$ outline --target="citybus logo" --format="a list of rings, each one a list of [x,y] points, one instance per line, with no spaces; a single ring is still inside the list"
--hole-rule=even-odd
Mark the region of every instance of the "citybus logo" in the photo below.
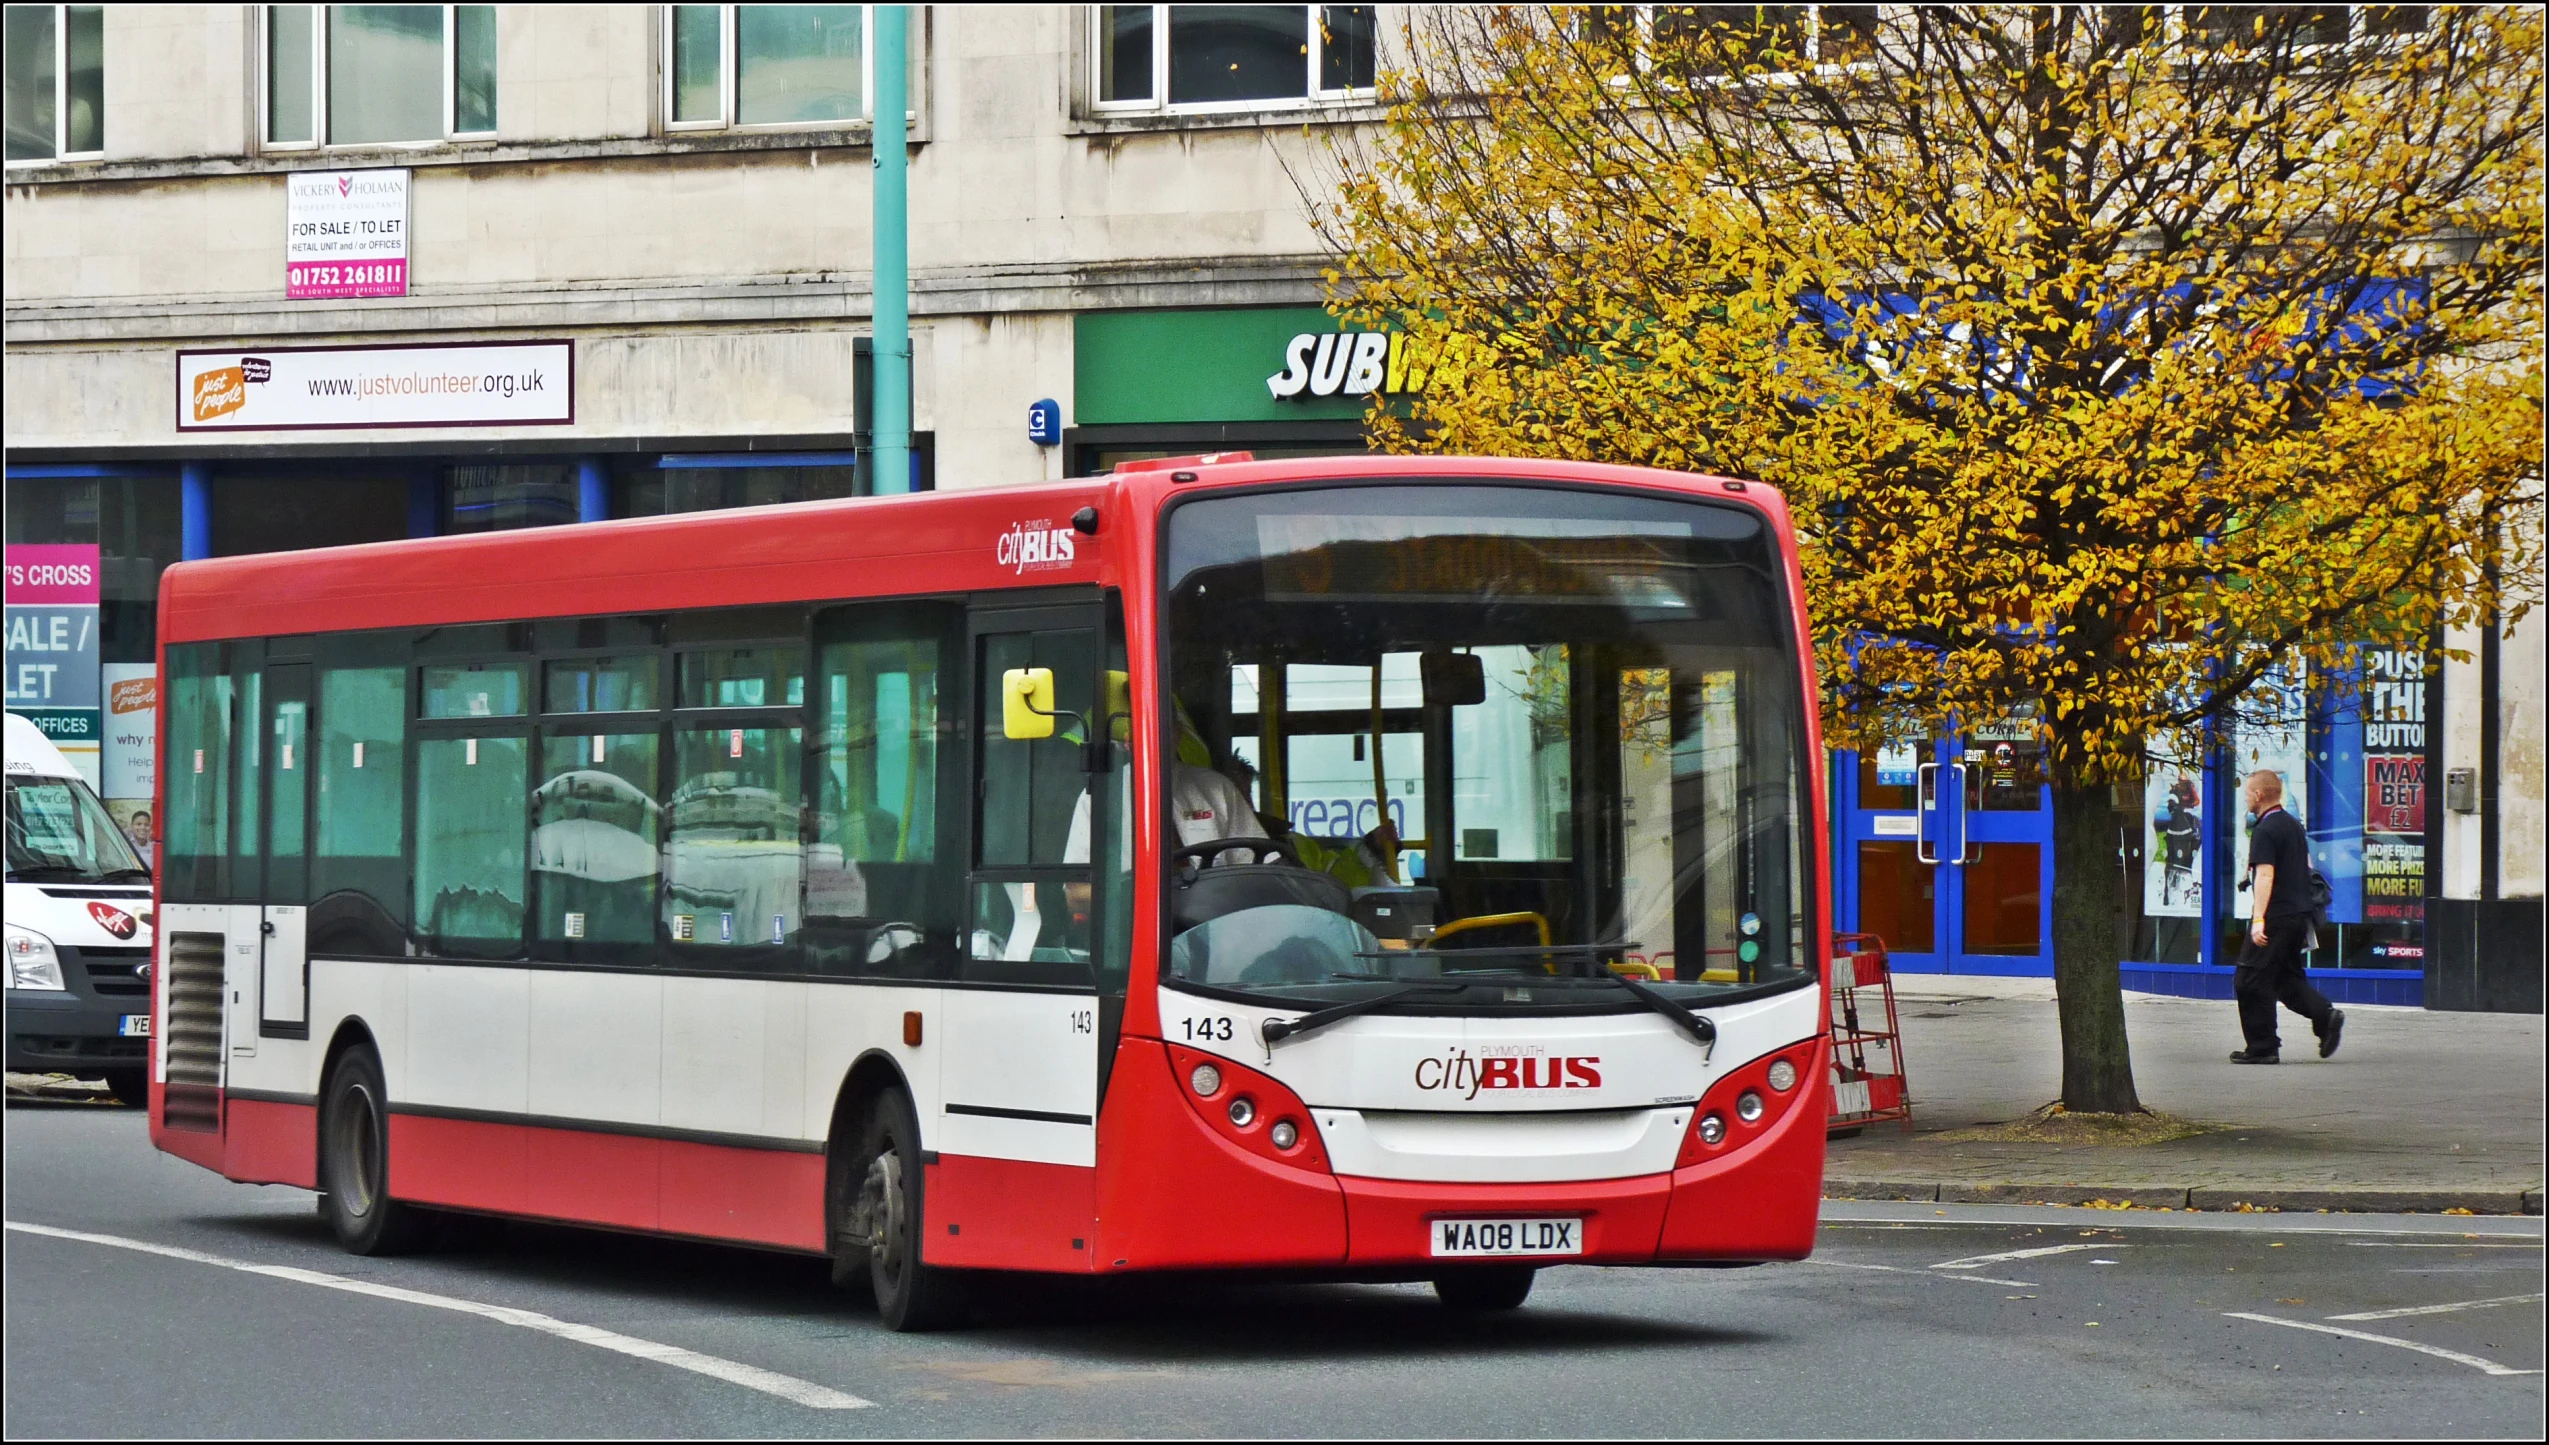
[[[995,548],[996,562],[1020,575],[1029,570],[1046,570],[1068,566],[1075,560],[1075,535],[1068,526],[1055,527],[1048,518],[1015,524],[999,538]]]
[[[1418,1089],[1429,1092],[1448,1091],[1473,1100],[1481,1090],[1531,1090],[1599,1088],[1601,1056],[1554,1056],[1495,1053],[1478,1056],[1457,1048],[1444,1056],[1417,1060],[1412,1079]]]

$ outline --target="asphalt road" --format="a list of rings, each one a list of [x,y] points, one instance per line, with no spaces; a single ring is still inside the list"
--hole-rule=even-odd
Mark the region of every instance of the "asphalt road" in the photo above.
[[[12,1101],[5,1114],[5,1434],[54,1436],[1773,1435],[2541,1437],[2544,1271],[2540,1220],[2383,1216],[2161,1216],[1995,1206],[1833,1205],[1814,1261],[1736,1271],[1549,1270],[1522,1311],[1484,1318],[1445,1314],[1422,1286],[1247,1285],[1185,1279],[1004,1290],[965,1332],[897,1337],[828,1285],[819,1261],[541,1226],[490,1225],[420,1257],[363,1261],[337,1252],[302,1191],[234,1184],[151,1151],[137,1111]]]

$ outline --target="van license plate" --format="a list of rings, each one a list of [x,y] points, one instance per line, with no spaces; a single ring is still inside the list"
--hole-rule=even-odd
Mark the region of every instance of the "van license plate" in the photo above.
[[[145,1014],[122,1016],[119,1031],[122,1036],[133,1037],[148,1037],[151,1033],[151,1016]]]
[[[1444,1219],[1431,1221],[1431,1253],[1435,1257],[1571,1256],[1583,1253],[1583,1220],[1579,1218],[1511,1218],[1507,1219]]]

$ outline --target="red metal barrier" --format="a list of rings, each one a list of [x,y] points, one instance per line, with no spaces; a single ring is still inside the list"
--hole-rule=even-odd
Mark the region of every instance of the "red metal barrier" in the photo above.
[[[1855,1133],[1867,1124],[1899,1119],[1907,1133],[1912,1129],[1911,1107],[1888,957],[1883,941],[1871,933],[1837,934],[1834,939],[1831,1034],[1833,1044],[1830,1131]]]

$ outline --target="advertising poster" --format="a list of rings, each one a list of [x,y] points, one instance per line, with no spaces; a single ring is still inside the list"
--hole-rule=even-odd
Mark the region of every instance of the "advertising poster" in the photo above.
[[[379,427],[562,425],[573,423],[573,344],[564,340],[343,348],[265,348],[254,351],[178,351],[175,426],[183,432],[292,430]]]
[[[2242,703],[2237,717],[2231,787],[2244,787],[2245,777],[2260,769],[2274,772],[2283,782],[2282,806],[2306,828],[2308,824],[2306,667],[2298,662],[2267,671]],[[2234,806],[2238,816],[2231,866],[2237,897],[2237,916],[2248,917],[2252,902],[2247,894],[2250,831],[2243,794]]]
[[[2191,743],[2183,748],[2156,741],[2145,746],[2145,814],[2152,831],[2144,877],[2144,916],[2189,919],[2200,917],[2202,900],[2203,768]]]
[[[288,300],[407,295],[410,171],[403,169],[293,173],[288,179],[286,273]]]
[[[32,720],[94,787],[99,781],[100,737],[99,599],[100,595],[100,548],[94,544],[10,545],[5,551],[6,591],[5,707]]]
[[[103,725],[100,795],[107,800],[151,798],[154,791],[157,707],[156,667],[150,663],[106,664],[101,670]]]
[[[2362,922],[2395,926],[2371,951],[2380,963],[2410,963],[2423,957],[2422,930],[2426,859],[2425,840],[2426,655],[2420,650],[2380,649],[2365,655],[2363,682],[2363,801]]]
[[[1915,787],[1918,779],[1919,747],[1915,741],[1885,743],[1876,750],[1877,781],[1880,786],[1895,787]]]

